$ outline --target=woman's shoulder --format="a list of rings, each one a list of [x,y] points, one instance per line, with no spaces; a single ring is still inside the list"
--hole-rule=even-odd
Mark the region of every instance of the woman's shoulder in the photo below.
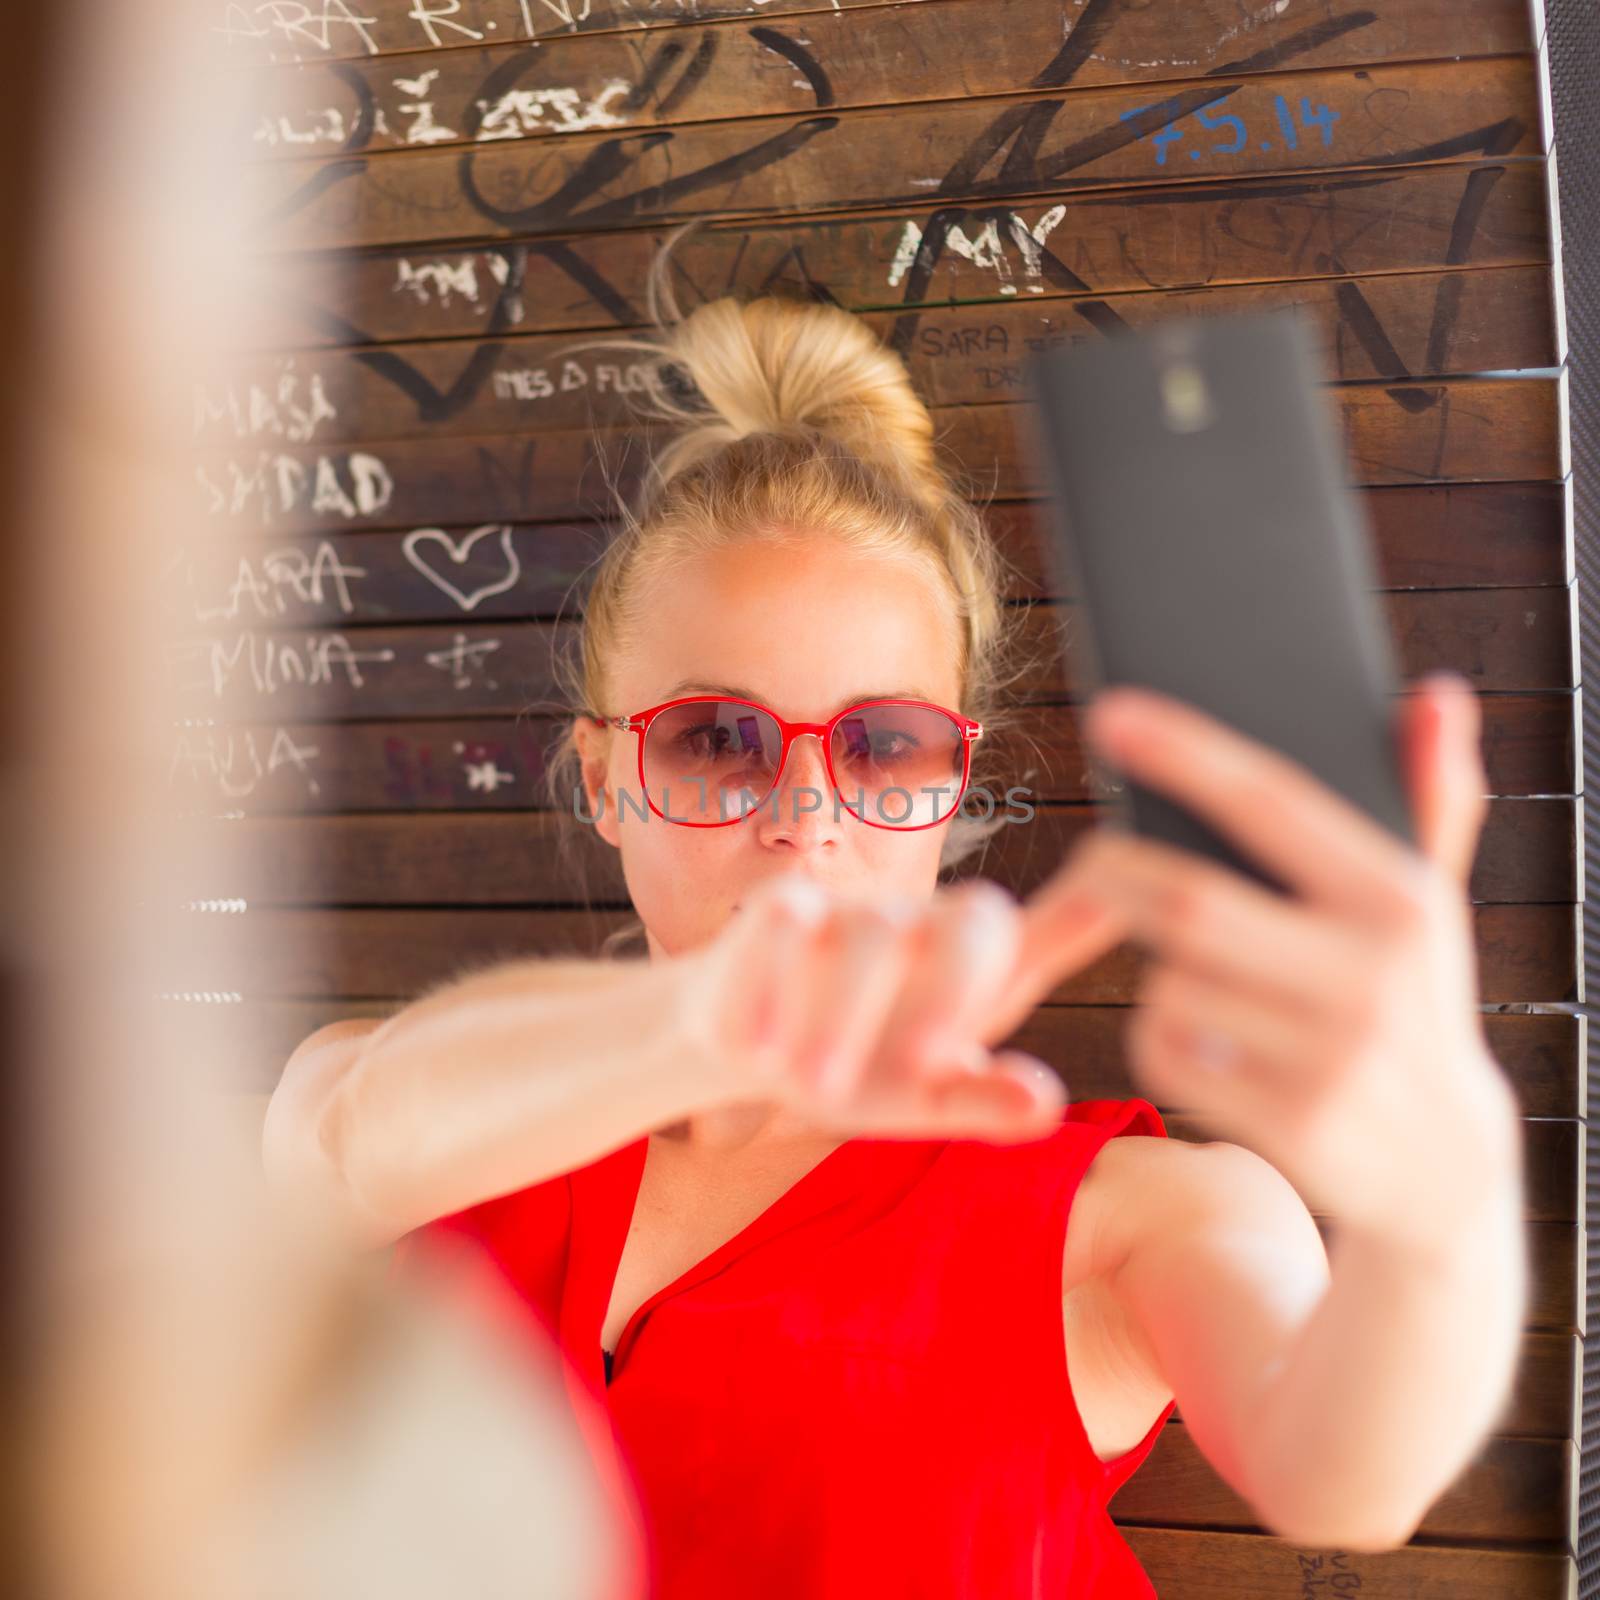
[[[1176,1229],[1205,1221],[1225,1228],[1257,1219],[1265,1210],[1266,1184],[1281,1194],[1285,1180],[1254,1152],[1226,1139],[1171,1138],[1109,1138],[1095,1151],[1079,1182],[1073,1209],[1082,1223],[1082,1235],[1093,1240],[1094,1271],[1114,1269],[1147,1239],[1169,1236]]]
[[[929,1173],[940,1203],[961,1216],[964,1230],[1034,1241],[1025,1248],[1036,1248],[1040,1236],[1061,1242],[1071,1215],[1073,1236],[1080,1238],[1090,1231],[1083,1224],[1084,1215],[1103,1202],[1107,1210],[1114,1209],[1125,1182],[1101,1179],[1091,1185],[1084,1180],[1101,1166],[1104,1152],[1115,1146],[1166,1146],[1169,1142],[1160,1112],[1150,1101],[1137,1097],[1073,1100],[1063,1109],[1058,1120],[1041,1134],[1026,1140],[951,1139]]]
[[[1108,1140],[1120,1134],[1140,1134],[1163,1138],[1168,1137],[1165,1123],[1156,1105],[1140,1095],[1122,1098],[1094,1098],[1070,1101],[1063,1111],[1062,1127],[1096,1130]]]
[[[1167,1141],[1167,1128],[1155,1104],[1137,1095],[1124,1098],[1095,1098],[1069,1101],[1054,1124],[1036,1137],[1020,1141],[956,1140],[951,1143],[973,1162],[1003,1167],[1016,1176],[1031,1166],[1042,1173],[1059,1172],[1065,1168],[1089,1166],[1110,1143]],[[1142,1139],[1125,1139],[1120,1136],[1147,1136]]]

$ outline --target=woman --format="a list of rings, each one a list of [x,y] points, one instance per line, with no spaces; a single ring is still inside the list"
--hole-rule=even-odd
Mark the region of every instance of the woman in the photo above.
[[[936,886],[986,832],[957,807],[1001,718],[1010,646],[1000,560],[967,496],[934,459],[931,420],[899,362],[856,317],[829,305],[723,299],[662,323],[655,339],[605,342],[643,352],[656,413],[680,425],[599,567],[586,603],[575,715],[553,765],[553,787],[619,855],[649,959],[512,961],[450,982],[382,1024],[334,1023],[298,1049],[269,1110],[265,1154],[285,1180],[313,1182],[358,1244],[469,1237],[486,1250],[607,1406],[651,1534],[654,1592],[666,1595],[1122,1595],[1154,1592],[1105,1508],[1177,1404],[1197,1445],[1272,1532],[1302,1544],[1378,1551],[1404,1542],[1493,1426],[1512,1378],[1525,1296],[1517,1107],[1480,1031],[1466,881],[1485,807],[1473,693],[1453,676],[1416,686],[1399,717],[1422,847],[1408,849],[1301,769],[1185,705],[1125,689],[1097,696],[1086,730],[1106,759],[1194,807],[1297,887],[1291,902],[1193,855],[1095,828],[1026,904],[987,881]],[[1057,982],[1131,936],[1153,959],[1126,1039],[1130,1071],[1148,1096],[1202,1116],[1224,1139],[1170,1141],[1150,1099],[1073,1102],[1044,1064],[1000,1045]],[[1339,1220],[1331,1263],[1306,1204]]]

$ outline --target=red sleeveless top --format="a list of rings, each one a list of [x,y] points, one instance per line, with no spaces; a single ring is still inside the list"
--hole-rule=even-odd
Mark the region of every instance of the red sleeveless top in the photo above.
[[[421,1237],[467,1236],[483,1249],[566,1356],[568,1380],[580,1412],[602,1408],[632,1491],[651,1600],[833,1600],[983,1596],[983,1600],[1117,1600],[1156,1593],[1107,1511],[1109,1499],[1148,1454],[1176,1402],[1168,1404],[1137,1446],[1107,1464],[1094,1454],[1074,1403],[1065,1360],[1061,1276],[1068,1210],[1086,1166],[1111,1136],[1167,1136],[1155,1106],[1137,1099],[1072,1101],[1055,1131],[1023,1144],[854,1138],[837,1147],[741,1231],[638,1307],[619,1337],[607,1386],[599,1335],[644,1167],[646,1136],[572,1172],[442,1218],[400,1241],[397,1266]]]

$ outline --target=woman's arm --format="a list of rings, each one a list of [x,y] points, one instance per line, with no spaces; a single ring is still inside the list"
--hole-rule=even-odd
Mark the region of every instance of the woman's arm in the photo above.
[[[1521,1182],[1514,1158],[1483,1176],[1478,1208],[1430,1253],[1336,1224],[1330,1262],[1301,1199],[1277,1170],[1237,1144],[1114,1140],[1118,1191],[1131,1199],[1112,1219],[1126,1255],[1109,1279],[1113,1296],[1143,1337],[1151,1368],[1171,1388],[1196,1446],[1274,1533],[1301,1545],[1373,1552],[1401,1546],[1482,1445],[1510,1397],[1527,1298]]]
[[[1440,674],[1408,696],[1395,730],[1416,829],[1414,846],[1280,752],[1173,698],[1120,685],[1091,705],[1086,733],[1122,770],[1191,808],[1282,881],[1281,893],[1200,854],[1119,830],[1089,829],[1071,874],[1081,891],[1100,896],[1155,955],[1125,1036],[1130,1074],[1141,1095],[1181,1109],[1232,1140],[1194,1153],[1209,1174],[1135,1251],[1119,1277],[1202,1451],[1289,1538],[1378,1549],[1404,1537],[1481,1442],[1509,1388],[1525,1297],[1518,1101],[1484,1038],[1470,879],[1487,804],[1476,694],[1459,674]],[[1327,1291],[1317,1276],[1329,1270],[1305,1204],[1334,1219],[1338,1232]]]
[[[531,958],[511,961],[451,982],[378,1024],[352,1018],[318,1030],[294,1052],[270,1101],[262,1137],[267,1176],[282,1189],[306,1195],[357,1248],[378,1248],[427,1221],[577,1167],[657,1127],[735,1097],[737,1085],[725,1062],[692,1024],[688,958],[635,961]]]
[[[994,1013],[1099,955],[1117,932],[1073,915],[1070,894],[1030,917],[1007,892],[981,879],[939,889],[928,901],[836,895],[788,874],[764,882],[713,939],[689,952],[644,961],[518,959],[455,981],[378,1025],[352,1018],[317,1031],[296,1050],[269,1105],[262,1144],[267,1173],[281,1189],[310,1196],[315,1214],[365,1248],[382,1245],[435,1218],[570,1170],[654,1129],[719,1105],[764,1100],[847,1136],[1035,1138],[1059,1121],[1062,1087],[1044,1064],[1020,1051],[991,1047]]]

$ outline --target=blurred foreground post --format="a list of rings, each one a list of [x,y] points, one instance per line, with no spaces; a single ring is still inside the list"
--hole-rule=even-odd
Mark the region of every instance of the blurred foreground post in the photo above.
[[[9,248],[0,254],[0,499],[5,507],[5,765],[8,943],[0,985],[6,1028],[6,1344],[5,1593],[103,1600],[533,1595],[613,1600],[636,1592],[629,1545],[614,1529],[555,1370],[484,1279],[422,1299],[384,1281],[378,1260],[352,1265],[319,1250],[315,1231],[271,1211],[259,1182],[258,1151],[213,1017],[184,999],[186,951],[213,928],[186,900],[237,895],[247,876],[226,822],[176,819],[166,781],[175,725],[165,677],[168,636],[195,623],[173,612],[185,550],[229,536],[207,522],[191,452],[196,383],[226,361],[226,333],[250,318],[248,238],[233,172],[253,80],[217,56],[224,5],[184,0],[54,1],[10,19],[3,208]],[[266,936],[245,910],[228,941],[255,956]]]

